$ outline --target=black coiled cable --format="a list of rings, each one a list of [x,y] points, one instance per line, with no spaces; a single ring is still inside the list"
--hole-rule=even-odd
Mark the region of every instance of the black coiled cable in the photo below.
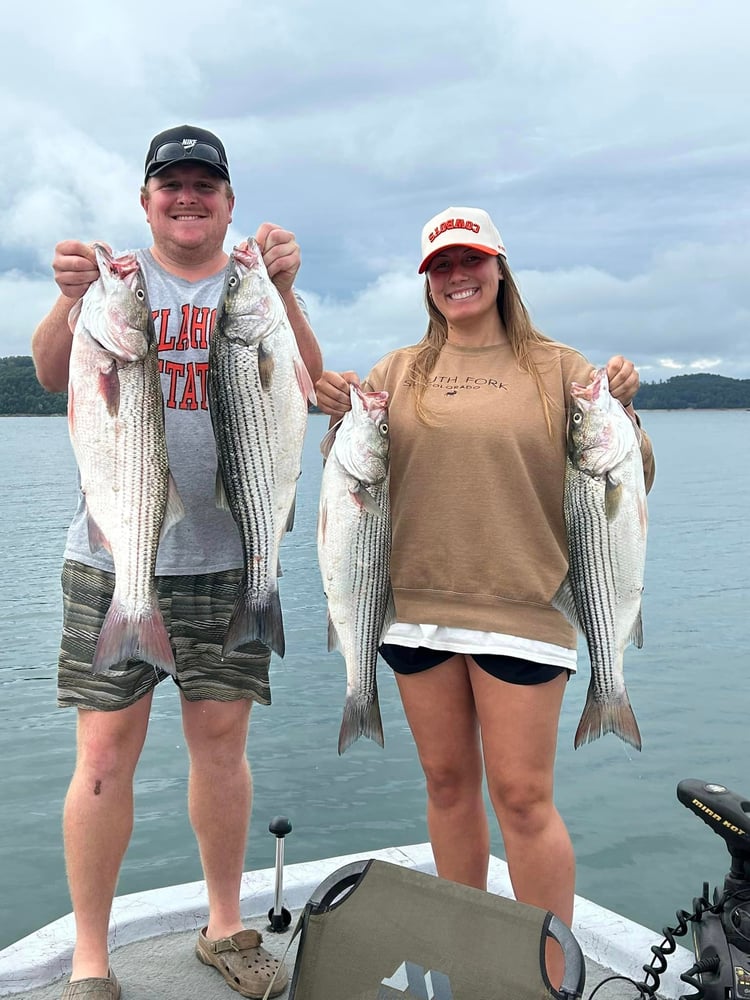
[[[675,952],[677,947],[676,938],[687,934],[690,923],[700,919],[706,911],[720,913],[726,900],[722,899],[712,906],[704,896],[693,900],[694,912],[690,913],[684,910],[676,910],[677,926],[663,928],[663,942],[650,948],[653,956],[650,964],[642,967],[647,979],[641,983],[622,975],[609,977],[598,984],[589,996],[589,1000],[593,1000],[596,993],[606,983],[618,980],[630,983],[638,992],[638,1000],[657,1000],[657,991],[660,985],[660,978],[667,969],[667,957]],[[710,960],[705,960],[696,964],[679,978],[698,991],[688,997],[682,996],[678,1000],[702,1000],[704,993],[699,982],[693,978],[698,972],[715,971],[717,962]],[[654,981],[651,985],[648,981],[649,977]],[[705,892],[709,892],[706,885]]]
[[[651,947],[653,957],[650,964],[642,967],[646,975],[646,981],[636,984],[642,999],[654,1000],[660,984],[660,979],[667,967],[667,957],[675,952],[677,947],[676,938],[687,935],[690,923],[701,920],[704,913],[721,914],[729,897],[722,896],[715,904],[711,904],[705,895],[693,899],[693,913],[682,910],[676,911],[677,927],[665,927],[661,930],[664,936],[662,943]],[[702,1000],[704,992],[700,983],[694,977],[700,973],[710,971],[718,971],[718,959],[705,959],[696,963],[686,972],[681,975],[680,979],[698,991],[693,994],[680,996],[678,1000]],[[704,893],[708,893],[708,886],[704,885]],[[649,977],[653,980],[653,984],[648,984]]]
[[[705,882],[703,896],[693,899],[693,913],[682,910],[676,911],[677,926],[662,928],[663,940],[659,945],[650,946],[653,957],[650,964],[642,966],[647,978],[642,982],[637,982],[629,977],[621,975],[614,975],[603,980],[594,989],[589,996],[589,1000],[593,999],[598,990],[606,984],[617,980],[630,983],[638,992],[638,996],[632,1000],[656,1000],[661,978],[667,967],[667,957],[673,954],[677,948],[676,938],[684,936],[688,933],[690,923],[701,920],[705,913],[720,915],[732,900],[750,900],[750,886],[724,894],[712,905],[707,898],[709,887]],[[681,994],[678,1000],[703,1000],[705,992],[701,984],[696,977],[701,974],[709,972],[718,972],[721,960],[716,956],[697,961],[693,966],[680,976],[681,980],[698,992],[688,994]],[[650,977],[654,981],[650,985],[647,981]]]
[[[700,1000],[704,997],[705,993],[700,982],[694,977],[702,973],[709,972],[717,972],[720,965],[720,960],[718,956],[713,956],[715,957],[703,959],[696,963],[688,970],[680,976],[680,979],[697,990],[697,992],[688,996],[683,994],[678,1000]]]

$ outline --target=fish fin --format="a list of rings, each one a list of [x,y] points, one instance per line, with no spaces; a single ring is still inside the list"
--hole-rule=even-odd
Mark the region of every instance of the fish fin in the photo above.
[[[118,372],[115,364],[111,364],[107,369],[100,371],[98,384],[99,392],[104,400],[108,413],[112,416],[118,416],[120,405],[120,384]]]
[[[76,418],[75,407],[75,387],[72,381],[69,380],[68,388],[67,411],[67,418],[71,436],[75,436],[75,422]]]
[[[220,468],[217,467],[215,483],[215,504],[218,509],[231,513],[231,509],[224,486],[223,480]]]
[[[339,635],[329,613],[328,620],[328,643],[327,648],[329,652],[336,651],[343,652],[343,650]]]
[[[106,550],[111,556],[111,546],[108,540],[91,514],[87,512],[87,529],[89,546],[91,553],[95,553],[101,550]]]
[[[258,347],[258,368],[259,376],[262,388],[266,391],[270,390],[272,384],[275,362],[273,354],[267,350],[261,341]]]
[[[114,597],[102,625],[92,662],[92,673],[98,674],[113,666],[123,663],[137,654],[139,658],[174,676],[176,671],[174,657],[169,637],[159,607],[156,591],[153,591],[149,607],[144,615],[137,618],[129,617],[118,599]]]
[[[627,694],[625,690],[604,703],[596,697],[590,683],[584,709],[575,734],[574,745],[576,749],[585,743],[591,742],[606,733],[612,732],[639,751],[643,748],[638,725]]]
[[[343,418],[342,418],[329,428],[329,429],[322,439],[320,445],[320,450],[325,459],[328,458],[334,443],[337,431],[342,422]]]
[[[327,509],[328,511],[327,504],[323,498],[320,504],[317,521],[318,545],[324,545],[325,543],[327,530]]]
[[[170,529],[185,517],[186,512],[173,476],[170,470],[168,474],[167,485],[167,499],[159,539],[161,541]],[[162,398],[162,419],[165,419],[166,407],[166,401]]]
[[[285,533],[293,531],[296,511],[296,491],[287,517],[285,528]]]
[[[374,516],[381,517],[383,513],[379,505],[375,499],[361,482],[358,482],[356,486],[349,491],[355,502],[366,511]]]
[[[253,598],[247,593],[246,580],[243,578],[229,624],[222,649],[222,656],[226,656],[240,647],[254,640],[259,640],[283,658],[285,651],[285,640],[281,607],[278,589],[273,590],[262,600]]]
[[[301,358],[294,358],[294,364],[295,372],[298,384],[303,397],[312,405],[317,405],[317,399],[313,384],[307,368]]]
[[[645,496],[638,496],[637,506],[639,518],[639,523],[641,528],[642,538],[645,540],[647,536],[648,524],[648,512],[646,499]]]
[[[638,615],[634,623],[633,627],[627,641],[634,643],[633,644],[636,648],[641,649],[643,646],[643,634],[642,615],[640,609],[639,610]]]
[[[164,515],[160,532],[160,540],[163,539],[167,532],[176,524],[184,518],[186,512],[178,491],[176,483],[171,473],[169,473],[167,487],[167,500]]]
[[[578,631],[583,631],[576,606],[572,587],[569,575],[566,575],[551,602],[553,607],[562,613],[571,625],[575,627]]]
[[[338,740],[338,750],[339,756],[361,736],[365,736],[373,740],[383,748],[384,739],[381,715],[379,705],[377,689],[375,689],[371,700],[365,703],[351,695],[347,693]]]
[[[622,498],[623,488],[621,482],[615,482],[607,477],[605,489],[605,514],[608,521],[611,521],[616,515],[620,507]]]

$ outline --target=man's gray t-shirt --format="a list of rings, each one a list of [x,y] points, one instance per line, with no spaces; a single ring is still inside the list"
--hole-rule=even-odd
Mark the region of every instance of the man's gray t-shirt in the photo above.
[[[166,435],[170,468],[187,515],[169,530],[158,546],[156,575],[187,575],[217,572],[243,566],[243,555],[238,529],[230,514],[215,507],[215,486],[217,466],[216,450],[207,397],[208,346],[225,277],[224,270],[211,277],[194,282],[172,275],[156,262],[149,250],[138,250],[137,254],[145,279],[154,319],[165,411]],[[113,572],[113,563],[107,551],[90,552],[84,498],[81,492],[78,506],[69,529],[64,557]]]

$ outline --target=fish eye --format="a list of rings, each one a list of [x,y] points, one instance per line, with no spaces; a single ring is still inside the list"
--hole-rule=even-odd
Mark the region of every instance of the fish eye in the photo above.
[[[389,427],[387,423],[381,423],[380,426],[380,432],[382,436],[386,436],[387,435],[389,431]]]
[[[573,423],[577,424],[581,422],[582,418],[582,414],[578,412],[576,412],[572,415],[572,419]]]
[[[228,280],[228,286],[231,288],[235,288],[238,283],[238,279],[236,275],[231,275]]]
[[[136,298],[141,302],[145,300],[145,293],[143,289],[139,288],[137,288],[135,294]]]

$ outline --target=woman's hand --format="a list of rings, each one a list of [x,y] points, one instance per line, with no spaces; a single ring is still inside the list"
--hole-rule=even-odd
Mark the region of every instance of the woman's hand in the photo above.
[[[315,387],[318,407],[325,413],[338,419],[351,409],[350,394],[350,385],[360,385],[360,378],[355,371],[337,372],[325,370],[317,381]]]
[[[609,384],[610,393],[615,398],[626,408],[630,406],[639,388],[640,382],[639,374],[633,362],[618,354],[609,360],[606,367]]]

